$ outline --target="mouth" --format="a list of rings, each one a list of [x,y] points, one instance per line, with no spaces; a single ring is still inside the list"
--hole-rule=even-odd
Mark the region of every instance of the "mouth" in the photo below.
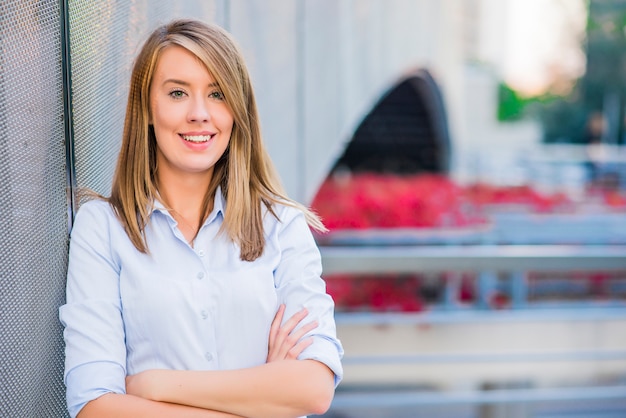
[[[193,143],[205,143],[209,141],[216,134],[200,135],[190,135],[180,134],[180,135],[185,141]]]

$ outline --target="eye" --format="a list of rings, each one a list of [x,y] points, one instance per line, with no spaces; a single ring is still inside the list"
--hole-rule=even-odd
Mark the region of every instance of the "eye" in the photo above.
[[[170,97],[171,97],[174,99],[179,99],[183,98],[186,94],[183,90],[179,89],[174,89],[168,93]]]
[[[222,101],[225,99],[223,93],[220,91],[217,90],[212,92],[209,95],[210,98]]]

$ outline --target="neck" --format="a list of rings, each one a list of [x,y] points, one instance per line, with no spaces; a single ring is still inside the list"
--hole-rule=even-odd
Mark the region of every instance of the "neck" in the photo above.
[[[211,177],[206,175],[190,176],[188,175],[184,176],[158,175],[158,186],[161,199],[166,207],[189,223],[193,223],[193,227],[197,227],[200,220],[206,213],[202,213],[204,199],[210,183]]]

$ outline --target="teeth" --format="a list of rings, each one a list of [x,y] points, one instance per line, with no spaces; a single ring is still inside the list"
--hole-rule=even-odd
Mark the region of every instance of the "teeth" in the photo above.
[[[196,143],[200,143],[209,141],[211,137],[211,135],[182,135],[183,138],[187,141]]]

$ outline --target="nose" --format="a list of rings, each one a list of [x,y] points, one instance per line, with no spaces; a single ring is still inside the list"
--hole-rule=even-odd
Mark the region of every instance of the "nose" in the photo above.
[[[190,100],[190,107],[188,113],[188,120],[191,122],[206,122],[210,120],[210,113],[209,106],[203,98],[199,97],[194,100]]]

